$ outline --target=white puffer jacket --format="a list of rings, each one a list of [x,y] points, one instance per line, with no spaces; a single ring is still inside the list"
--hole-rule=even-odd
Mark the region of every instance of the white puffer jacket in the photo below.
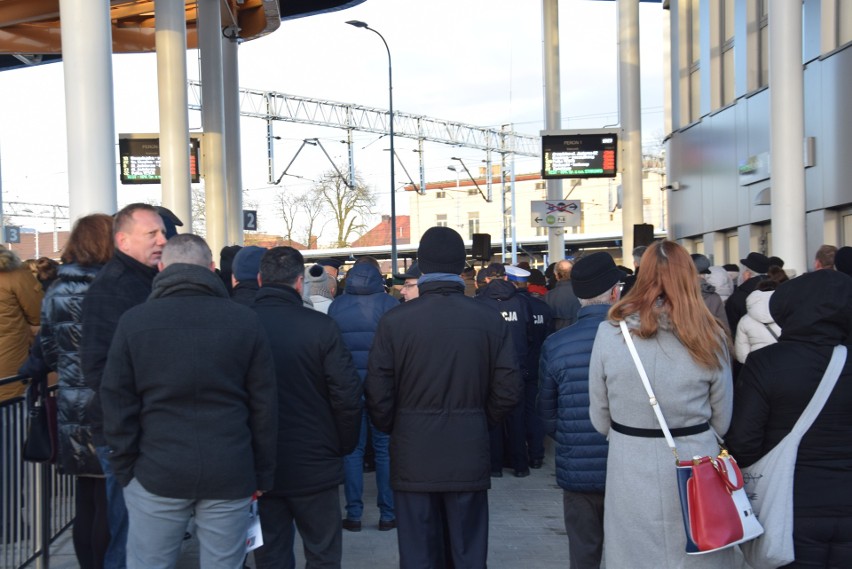
[[[735,356],[739,362],[744,363],[749,353],[766,346],[777,342],[777,337],[781,335],[781,328],[774,322],[769,310],[769,300],[774,291],[766,291],[754,290],[746,299],[747,314],[739,321],[735,337]]]

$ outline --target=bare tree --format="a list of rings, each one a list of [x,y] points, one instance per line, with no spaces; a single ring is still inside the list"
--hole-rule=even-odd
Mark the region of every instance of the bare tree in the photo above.
[[[296,228],[296,221],[299,211],[302,207],[303,198],[289,189],[280,188],[274,196],[274,200],[276,212],[284,223],[285,227],[285,234],[284,236],[287,241],[292,241],[294,232]]]
[[[206,236],[206,211],[205,200],[206,196],[204,191],[194,186],[191,191],[192,195],[191,197],[192,225],[191,232],[202,237]]]
[[[347,181],[340,176],[336,171],[330,171],[325,173],[319,183],[315,188],[322,201],[329,209],[333,217],[337,232],[335,247],[349,247],[351,236],[367,229],[366,219],[372,214],[372,209],[376,203],[376,197],[357,175],[354,186],[350,188]]]
[[[299,197],[302,210],[305,214],[303,225],[304,233],[304,243],[310,247],[312,238],[319,237],[325,225],[325,223],[317,229],[317,225],[326,207],[322,195],[317,188],[313,188]]]

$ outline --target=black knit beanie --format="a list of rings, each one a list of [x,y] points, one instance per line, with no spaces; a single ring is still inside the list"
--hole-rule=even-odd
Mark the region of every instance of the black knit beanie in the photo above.
[[[427,230],[421,238],[418,250],[418,264],[422,273],[448,273],[458,275],[464,270],[466,254],[465,245],[460,235],[455,231],[447,227],[432,227]]]

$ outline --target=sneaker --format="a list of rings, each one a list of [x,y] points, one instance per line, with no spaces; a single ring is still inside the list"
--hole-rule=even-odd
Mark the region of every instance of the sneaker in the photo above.
[[[397,523],[395,519],[387,521],[380,519],[378,527],[379,531],[389,531],[397,528]]]
[[[362,528],[361,520],[352,520],[345,517],[342,521],[342,527],[346,530],[352,532],[360,532]]]
[[[514,475],[514,476],[519,478],[526,477],[530,475],[530,471],[528,469],[526,470],[515,470]]]

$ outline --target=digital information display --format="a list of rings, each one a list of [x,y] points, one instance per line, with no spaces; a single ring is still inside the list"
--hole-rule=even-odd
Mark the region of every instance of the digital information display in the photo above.
[[[617,173],[617,134],[613,132],[592,134],[586,133],[546,134],[542,136],[542,155],[543,159],[542,174],[543,179],[580,178],[614,178]]]
[[[120,180],[122,184],[157,184],[161,182],[159,139],[157,135],[122,135],[119,138],[120,170]],[[200,139],[193,135],[190,139],[190,171],[192,183],[200,183],[199,157],[200,153]]]

